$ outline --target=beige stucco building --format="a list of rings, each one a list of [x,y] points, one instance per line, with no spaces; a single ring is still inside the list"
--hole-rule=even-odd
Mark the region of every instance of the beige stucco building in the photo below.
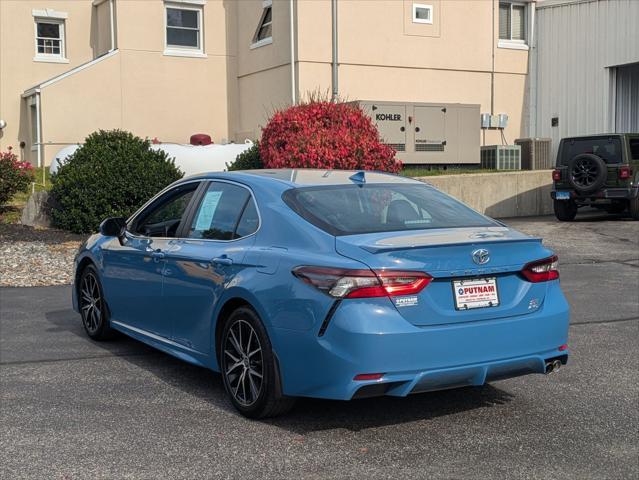
[[[304,98],[309,92],[336,93],[343,99],[388,102],[456,103],[478,105],[481,113],[508,114],[509,120],[503,134],[509,143],[526,133],[528,121],[527,92],[528,54],[535,4],[529,1],[465,0],[211,0],[0,0],[0,118],[7,124],[0,132],[0,150],[12,145],[26,160],[48,164],[60,147],[80,142],[96,129],[120,128],[165,142],[187,143],[191,133],[209,133],[215,142],[256,138],[271,112]],[[501,130],[477,131],[477,145],[502,143]]]

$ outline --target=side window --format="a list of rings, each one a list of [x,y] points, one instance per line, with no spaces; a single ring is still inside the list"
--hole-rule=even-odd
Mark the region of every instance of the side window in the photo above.
[[[205,193],[196,213],[189,231],[189,238],[220,240],[230,240],[247,235],[257,228],[257,213],[249,191],[245,188],[231,184],[219,182],[212,182]]]
[[[629,140],[630,147],[632,160],[639,160],[639,138],[634,138]]]
[[[249,198],[249,200],[245,207],[237,227],[236,232],[236,238],[239,238],[250,235],[256,231],[259,225],[259,219],[257,209],[254,202],[252,198]]]
[[[163,237],[170,238],[175,236],[181,220],[198,185],[196,182],[185,186],[178,187],[172,191],[168,192],[138,217],[133,228],[135,233],[146,236],[153,237]]]

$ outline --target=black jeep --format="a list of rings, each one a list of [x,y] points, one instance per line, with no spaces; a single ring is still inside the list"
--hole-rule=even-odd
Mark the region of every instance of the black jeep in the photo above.
[[[621,213],[627,210],[634,219],[639,220],[639,133],[635,134],[610,134],[565,138],[561,140],[557,157],[556,168],[552,174],[554,184],[551,194],[554,204],[555,216],[561,221],[570,221],[574,219],[580,206],[589,206],[602,209],[610,213]]]

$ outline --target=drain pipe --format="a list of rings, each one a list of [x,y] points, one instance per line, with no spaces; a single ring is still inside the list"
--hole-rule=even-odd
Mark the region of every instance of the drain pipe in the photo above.
[[[290,0],[289,4],[290,8],[290,44],[291,66],[291,93],[292,105],[297,105],[297,88],[296,79],[295,56],[295,28],[294,5],[294,0]]]
[[[337,9],[337,0],[332,0],[331,7],[332,5],[332,98],[331,96],[333,102],[337,102],[339,97],[338,80],[338,32]]]
[[[37,154],[37,163],[38,167],[44,167],[43,162],[42,153],[42,143],[41,120],[41,103],[40,92],[38,88],[35,95],[36,117],[36,132]],[[43,185],[45,182],[44,168],[43,169]]]
[[[491,103],[490,110],[491,116],[494,115],[494,99],[495,89],[494,85],[495,69],[495,0],[492,0],[492,31],[491,44],[492,48],[491,50],[492,54],[491,77],[491,94],[490,98]]]

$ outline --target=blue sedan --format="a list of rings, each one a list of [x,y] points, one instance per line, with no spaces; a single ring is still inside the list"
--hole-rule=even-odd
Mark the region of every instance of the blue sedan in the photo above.
[[[163,190],[127,220],[120,218],[105,219],[98,233],[87,239],[76,257],[73,302],[88,335],[95,340],[108,339],[116,330],[186,361],[220,372],[230,400],[242,414],[255,419],[289,411],[296,396],[346,400],[381,395],[404,396],[409,394],[472,385],[532,373],[550,373],[566,363],[569,308],[560,287],[557,257],[541,242],[482,215],[427,184],[407,178],[379,173],[320,170],[256,170],[241,172],[203,174],[182,179]]]

